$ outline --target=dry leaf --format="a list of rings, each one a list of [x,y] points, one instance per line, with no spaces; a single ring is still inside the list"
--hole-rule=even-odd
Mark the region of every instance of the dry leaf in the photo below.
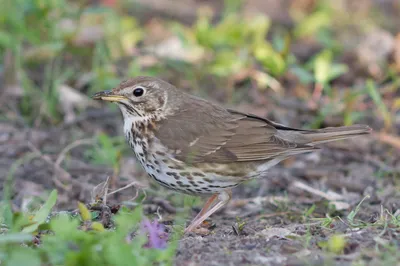
[[[287,236],[292,234],[292,233],[289,229],[283,228],[269,228],[261,231],[261,234],[267,238],[268,239],[269,239],[276,236],[276,237],[283,238]]]

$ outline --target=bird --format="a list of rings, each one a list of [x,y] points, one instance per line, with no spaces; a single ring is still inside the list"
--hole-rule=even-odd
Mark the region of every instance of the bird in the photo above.
[[[233,188],[246,181],[267,176],[267,170],[290,156],[318,150],[317,144],[369,134],[372,129],[366,125],[357,125],[325,128],[316,130],[292,128],[255,115],[237,111],[187,93],[167,82],[154,77],[138,76],[123,81],[114,89],[95,93],[93,99],[117,103],[122,114],[124,133],[127,141],[147,174],[162,186],[182,193],[209,197],[202,209],[186,228],[185,232],[195,231],[207,218],[227,204],[231,198]]]

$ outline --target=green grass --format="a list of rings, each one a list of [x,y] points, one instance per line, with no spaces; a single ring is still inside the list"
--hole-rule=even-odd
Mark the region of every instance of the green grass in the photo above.
[[[52,212],[52,208],[56,202],[57,194],[54,190],[39,210],[28,213],[13,212],[11,221],[6,221],[2,215],[2,233],[0,237],[0,259],[8,265],[133,265],[154,265],[172,265],[177,243],[181,229],[162,236],[161,241],[167,244],[162,248],[149,246],[150,238],[140,226],[144,218],[141,207],[137,206],[132,211],[124,207],[113,218],[115,228],[105,229],[101,223],[93,219],[91,214],[84,204],[79,204],[80,215],[62,212]],[[4,215],[5,209],[3,205],[1,209]]]
[[[126,142],[124,137],[115,137],[113,138],[105,134],[98,134],[96,138],[95,144],[90,148],[85,151],[85,157],[94,164],[108,165],[113,167],[116,171],[119,167],[122,154],[127,148]]]

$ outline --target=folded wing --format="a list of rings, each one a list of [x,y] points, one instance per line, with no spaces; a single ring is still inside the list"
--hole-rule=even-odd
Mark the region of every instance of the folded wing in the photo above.
[[[262,118],[226,109],[210,104],[210,112],[206,113],[196,112],[196,110],[204,110],[204,104],[208,102],[200,102],[197,98],[196,100],[182,107],[167,119],[160,123],[156,136],[174,155],[176,159],[189,163],[200,163],[205,162],[224,163],[242,161],[264,161],[271,160],[277,157],[315,150],[316,148],[305,143],[297,143],[281,137],[280,130],[276,128],[274,123]],[[284,127],[287,130],[297,130]],[[199,108],[201,103],[203,108]]]

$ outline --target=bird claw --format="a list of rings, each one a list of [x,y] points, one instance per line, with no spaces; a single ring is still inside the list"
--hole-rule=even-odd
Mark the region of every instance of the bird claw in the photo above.
[[[189,233],[190,232],[195,234],[198,235],[206,236],[210,234],[211,232],[212,231],[207,228],[203,227],[199,227],[195,228],[190,231],[186,232],[186,231],[185,229],[185,233]]]

